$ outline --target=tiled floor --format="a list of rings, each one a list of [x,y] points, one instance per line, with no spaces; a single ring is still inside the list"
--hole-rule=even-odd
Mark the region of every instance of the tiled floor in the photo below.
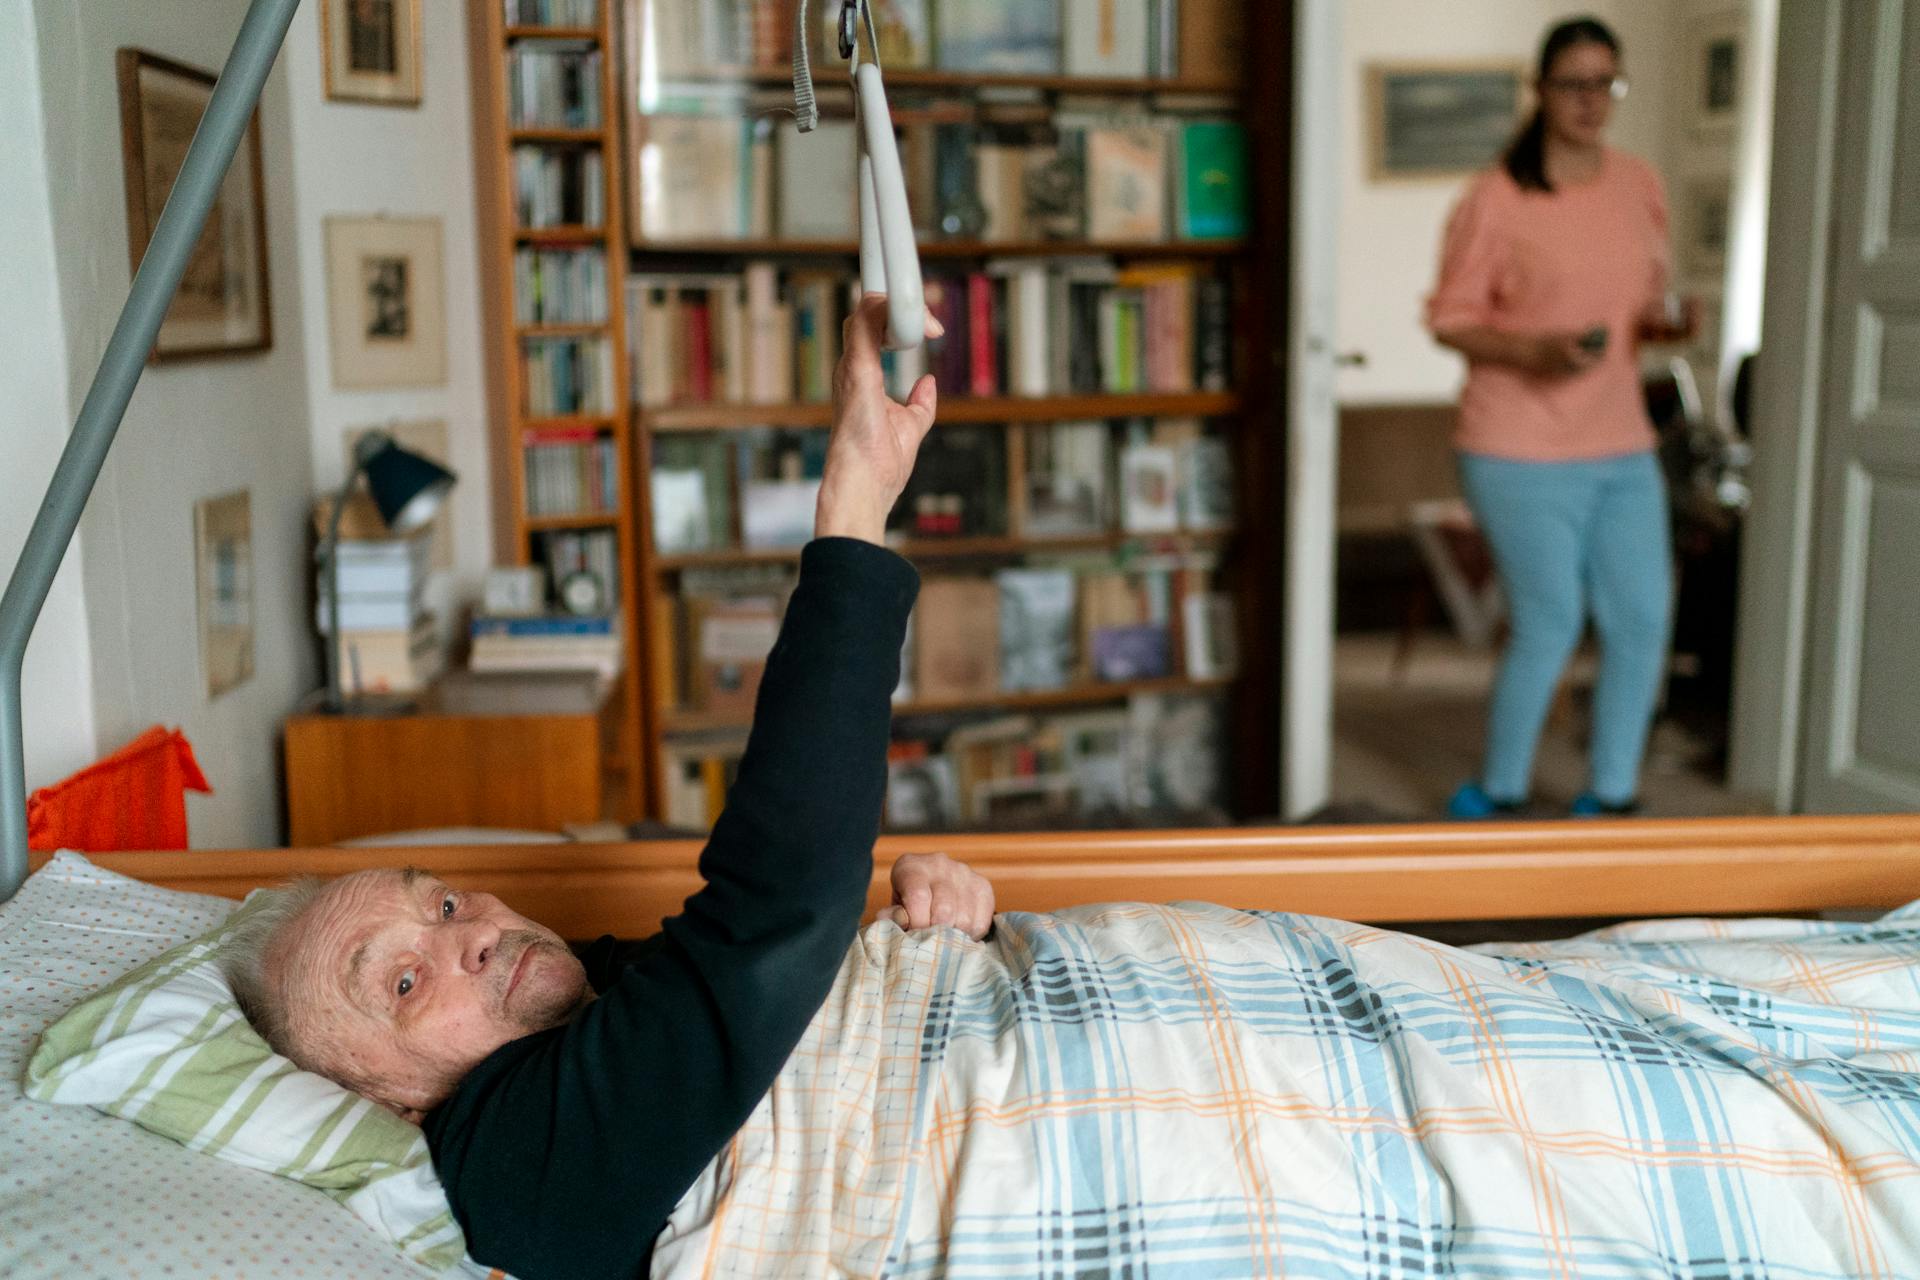
[[[1334,806],[1354,818],[1429,819],[1441,816],[1450,791],[1477,771],[1484,737],[1484,720],[1495,658],[1493,651],[1472,651],[1448,634],[1427,631],[1419,636],[1402,671],[1394,672],[1395,634],[1375,633],[1341,636],[1336,643]],[[1659,722],[1655,728],[1643,777],[1642,803],[1646,816],[1699,816],[1765,812],[1763,803],[1730,793],[1703,769],[1704,748],[1675,724]],[[1548,726],[1537,757],[1533,798],[1538,817],[1560,816],[1587,780],[1584,750],[1586,692],[1592,680],[1593,654],[1585,652],[1576,657],[1568,683],[1573,696],[1563,698]]]

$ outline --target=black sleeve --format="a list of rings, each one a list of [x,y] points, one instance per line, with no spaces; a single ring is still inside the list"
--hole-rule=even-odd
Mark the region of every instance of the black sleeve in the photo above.
[[[506,1045],[477,1067],[424,1125],[437,1167],[474,1258],[522,1278],[643,1275],[654,1238],[680,1196],[744,1122],[777,1074],[826,994],[862,917],[882,805],[891,693],[918,577],[902,558],[869,543],[824,538],[808,545],[778,641],[768,661],[738,778],[699,862],[705,884],[593,1004],[571,1023]]]

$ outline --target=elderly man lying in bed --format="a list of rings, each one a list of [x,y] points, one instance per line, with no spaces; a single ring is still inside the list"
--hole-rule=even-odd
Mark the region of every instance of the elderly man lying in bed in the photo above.
[[[878,543],[935,410],[928,381],[901,406],[883,395],[876,342],[883,312],[871,302],[850,322],[816,530],[767,671],[740,776],[700,862],[706,885],[651,940],[595,943],[581,964],[554,934],[495,900],[414,872],[368,872],[284,899],[231,969],[236,991],[276,1048],[420,1122],[473,1257],[523,1276],[959,1274],[1014,1277],[1147,1274],[1888,1276],[1920,1273],[1920,915],[1909,911],[1872,926],[1665,924],[1500,955],[1466,953],[1381,930],[1293,916],[1133,905],[999,919],[984,881],[944,858],[907,859],[894,870],[895,917],[857,937],[881,807],[891,691],[916,576]]]

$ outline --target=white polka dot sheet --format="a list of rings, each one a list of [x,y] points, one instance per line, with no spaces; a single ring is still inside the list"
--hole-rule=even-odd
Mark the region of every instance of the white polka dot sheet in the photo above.
[[[15,1280],[169,1277],[198,1280],[298,1280],[309,1277],[417,1280],[434,1272],[405,1259],[391,1244],[326,1195],[296,1182],[197,1153],[90,1107],[45,1105],[24,1098],[19,1081],[40,1034],[76,1004],[130,970],[219,925],[236,905],[226,899],[162,890],[95,867],[78,854],[60,853],[27,881],[14,899],[0,906],[0,1274]]]

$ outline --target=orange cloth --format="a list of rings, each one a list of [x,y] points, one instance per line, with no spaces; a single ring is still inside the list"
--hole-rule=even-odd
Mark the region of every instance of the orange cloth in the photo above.
[[[35,792],[28,801],[29,846],[35,850],[71,849],[86,852],[125,850],[179,850],[188,847],[185,790],[212,793],[186,738],[179,731],[153,726],[118,751],[61,782]]]
[[[1523,461],[1559,461],[1617,456],[1652,448],[1656,439],[1643,399],[1637,349],[1641,317],[1667,288],[1670,267],[1667,203],[1660,177],[1646,161],[1610,148],[1595,179],[1548,193],[1525,191],[1497,164],[1470,183],[1447,224],[1437,286],[1427,302],[1426,321],[1431,332],[1482,326],[1518,334],[1607,328],[1608,346],[1597,365],[1572,377],[1544,378],[1502,365],[1471,363],[1460,404],[1455,446],[1465,452]]]

